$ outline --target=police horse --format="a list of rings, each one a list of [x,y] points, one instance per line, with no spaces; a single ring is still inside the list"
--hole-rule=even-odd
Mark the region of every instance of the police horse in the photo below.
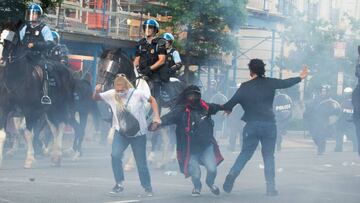
[[[53,135],[53,145],[52,149],[51,160],[54,166],[60,166],[61,162],[62,148],[62,142],[63,132],[65,125],[69,120],[69,109],[71,109],[74,102],[73,94],[74,82],[69,71],[60,64],[46,63],[51,72],[51,76],[56,84],[49,88],[49,95],[52,101],[51,105],[46,105],[41,103],[44,93],[43,86],[45,73],[42,68],[31,61],[31,55],[28,49],[22,45],[20,41],[17,27],[16,29],[3,31],[2,35],[6,39],[3,44],[4,49],[8,52],[6,56],[6,64],[3,68],[2,78],[0,79],[2,89],[0,97],[4,101],[1,101],[2,113],[0,128],[0,157],[2,157],[3,146],[6,136],[4,129],[8,113],[18,108],[24,116],[26,123],[25,138],[27,145],[27,152],[24,167],[31,168],[34,162],[33,131],[39,119],[43,116],[48,124]]]
[[[127,55],[127,54],[120,49],[113,49],[109,50],[105,50],[100,58],[98,71],[97,76],[98,77],[97,82],[98,84],[102,84],[103,88],[103,92],[113,87],[113,82],[117,74],[125,74],[129,81],[137,88],[150,94],[150,89],[148,84],[144,78],[134,69],[133,64],[131,60]],[[163,84],[161,94],[160,108],[171,108],[176,102],[177,97],[184,88],[183,83],[179,80],[175,78],[170,78],[169,82]],[[104,108],[101,108],[102,118],[109,121],[111,120],[111,113],[108,112],[111,110],[104,110]],[[164,152],[163,158],[167,156],[168,151],[168,143],[164,143]],[[148,112],[148,118],[152,112]],[[104,135],[108,133],[103,132]],[[108,116],[104,116],[105,113]]]

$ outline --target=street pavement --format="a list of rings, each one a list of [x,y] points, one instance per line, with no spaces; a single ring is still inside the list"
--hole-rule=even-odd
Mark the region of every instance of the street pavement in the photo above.
[[[263,164],[260,151],[256,152],[238,178],[231,194],[226,194],[222,191],[221,196],[214,196],[204,184],[202,193],[200,197],[191,197],[192,185],[190,179],[184,179],[183,175],[179,173],[176,163],[163,170],[151,165],[150,170],[154,192],[154,197],[146,197],[144,192],[140,185],[136,169],[125,173],[125,189],[121,195],[114,197],[108,194],[114,184],[110,161],[110,146],[102,146],[93,141],[85,141],[84,146],[84,154],[79,161],[75,162],[69,157],[65,157],[60,168],[51,167],[49,158],[38,159],[33,169],[24,169],[23,165],[25,154],[25,150],[21,148],[14,158],[6,157],[0,170],[0,203],[115,203],[138,202],[167,203],[190,203],[265,202],[288,203],[306,202],[313,203],[329,202],[340,203],[360,202],[360,157],[352,151],[350,143],[345,143],[344,152],[334,152],[334,142],[330,140],[326,154],[317,157],[315,147],[310,139],[298,134],[290,134],[284,138],[283,150],[276,153],[276,165],[277,185],[280,196],[272,197],[265,196],[265,184],[263,172]],[[227,150],[226,140],[220,140],[222,152],[226,160],[218,167],[218,176],[215,183],[221,188],[225,177],[239,152],[231,152]],[[167,173],[168,170],[176,170],[177,173]]]

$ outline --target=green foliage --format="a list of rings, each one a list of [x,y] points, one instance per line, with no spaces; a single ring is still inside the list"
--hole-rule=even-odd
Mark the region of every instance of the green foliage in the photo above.
[[[184,49],[187,54],[199,58],[207,58],[210,56],[215,56],[222,52],[230,52],[238,46],[233,36],[232,31],[237,31],[243,23],[246,17],[246,5],[247,1],[241,0],[159,0],[166,5],[166,7],[148,8],[148,10],[153,12],[153,14],[158,13],[164,14],[164,10],[168,15],[172,16],[172,21],[166,24],[162,24],[163,27],[169,26],[173,28],[173,32],[176,33],[187,32],[187,38],[178,42],[178,46]]]

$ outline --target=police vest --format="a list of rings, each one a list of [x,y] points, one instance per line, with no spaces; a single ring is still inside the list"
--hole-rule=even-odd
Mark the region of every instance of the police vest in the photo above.
[[[43,23],[41,23],[41,24],[35,27],[33,27],[29,25],[27,25],[25,32],[24,38],[23,39],[23,43],[26,45],[30,43],[46,42],[42,34],[42,31],[43,29],[46,25]]]
[[[147,42],[146,38],[144,38],[139,41],[138,46],[138,50],[137,50],[140,56],[140,62],[139,66],[140,70],[150,66],[154,64],[158,61],[159,57],[158,58],[160,49],[163,49],[166,53],[165,46],[166,41],[165,40],[161,38],[157,38],[153,39],[151,43]],[[151,77],[152,80],[162,80],[161,77],[161,73],[164,66],[163,67],[159,67],[156,71],[154,71]]]

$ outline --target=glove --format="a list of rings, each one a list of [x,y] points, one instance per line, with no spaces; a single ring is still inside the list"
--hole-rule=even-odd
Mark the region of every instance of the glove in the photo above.
[[[152,71],[150,67],[151,66],[148,66],[144,68],[139,72],[142,74],[146,76],[151,76],[152,75]]]

